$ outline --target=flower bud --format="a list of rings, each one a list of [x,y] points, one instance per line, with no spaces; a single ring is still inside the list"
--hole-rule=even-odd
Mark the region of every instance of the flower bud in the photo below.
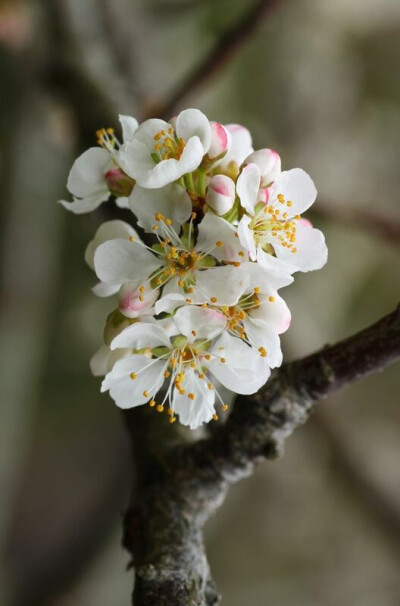
[[[108,171],[105,175],[105,180],[110,193],[118,197],[124,197],[129,196],[132,191],[135,181],[130,177],[120,168],[113,168]]]
[[[234,204],[235,200],[235,185],[231,178],[224,175],[217,175],[212,177],[207,188],[206,203],[217,215],[223,215],[230,211]]]
[[[229,146],[230,139],[228,132],[222,124],[215,122],[211,122],[211,144],[208,150],[207,154],[209,159],[213,160],[222,157],[227,153]]]
[[[144,286],[138,287],[132,283],[128,283],[123,284],[118,295],[118,304],[120,312],[125,316],[129,318],[136,318],[142,315],[145,315],[150,309],[156,300],[159,294],[157,290],[145,290]]]
[[[281,159],[277,152],[273,150],[265,148],[265,149],[258,150],[250,154],[245,160],[245,164],[254,163],[259,167],[261,174],[261,187],[265,188],[269,186],[274,182],[281,171]]]
[[[129,326],[132,322],[126,317],[122,315],[117,308],[108,315],[104,329],[103,335],[105,344],[109,346],[115,337],[124,329]]]

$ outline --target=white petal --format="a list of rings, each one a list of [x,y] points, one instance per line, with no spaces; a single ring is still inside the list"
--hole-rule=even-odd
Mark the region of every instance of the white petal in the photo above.
[[[256,164],[247,164],[242,170],[237,181],[237,192],[240,199],[241,206],[247,210],[252,216],[254,213],[254,207],[257,202],[257,197],[260,186],[260,170]]]
[[[117,293],[119,289],[119,284],[115,285],[112,285],[106,284],[102,282],[98,282],[95,286],[92,287],[92,292],[97,296],[102,298],[107,297],[113,295]]]
[[[261,149],[250,154],[245,160],[245,164],[254,163],[259,167],[261,175],[261,186],[265,188],[266,187],[276,180],[281,171],[281,160],[276,151],[269,149]]]
[[[125,196],[121,196],[123,197],[117,197],[115,200],[115,204],[116,204],[118,208],[127,209],[129,209],[129,198]]]
[[[267,274],[276,277],[278,281],[280,276],[282,276],[282,280],[287,281],[289,285],[293,279],[289,282],[289,277],[295,270],[292,266],[268,253],[262,250],[261,245],[257,246],[257,262],[259,266],[266,270]],[[282,286],[276,286],[277,289]],[[283,287],[287,284],[282,284]]]
[[[176,119],[176,127],[175,127],[177,136],[187,142],[194,136],[197,136],[201,142],[203,150],[203,155],[209,150],[211,142],[211,126],[209,121],[205,115],[198,109],[187,109],[180,112]]]
[[[101,203],[102,203],[109,199],[110,193],[106,187],[105,187],[103,191],[85,197],[81,199],[76,199],[72,202],[61,200],[58,201],[63,207],[75,214],[83,214],[91,212],[99,207]]]
[[[92,357],[90,361],[90,369],[93,375],[97,377],[98,376],[103,376],[108,372],[107,364],[110,353],[110,348],[106,345],[104,345],[98,349]]]
[[[327,261],[328,253],[323,233],[319,230],[303,224],[298,223],[297,226],[295,247],[297,252],[292,253],[290,249],[282,247],[279,242],[273,244],[278,258],[290,264],[295,268],[294,271],[298,270],[305,272],[319,269],[324,266]]]
[[[238,227],[238,234],[240,243],[247,252],[250,257],[253,261],[256,260],[256,249],[253,232],[249,226],[251,219],[248,215],[244,215],[240,221]]]
[[[174,412],[178,414],[180,423],[188,426],[193,430],[202,424],[210,421],[215,411],[214,405],[215,395],[213,391],[208,389],[205,381],[199,378],[191,368],[186,373],[184,381],[182,385],[185,390],[185,394],[181,395],[179,391],[175,388],[171,406]],[[193,400],[188,397],[189,392],[195,395]]]
[[[282,271],[282,269],[279,271],[272,267],[271,269],[264,267],[258,263],[250,262],[242,263],[240,270],[249,276],[249,292],[253,291],[257,287],[261,293],[269,294],[273,295],[273,292],[292,283],[294,279],[289,273]],[[274,259],[270,254],[268,256]],[[282,267],[283,263],[279,265]]]
[[[239,252],[246,254],[238,237],[235,237],[236,230],[233,226],[222,218],[218,217],[211,213],[206,213],[198,228],[198,236],[195,250],[199,252],[211,251],[210,254],[220,261],[239,262],[245,258]],[[223,245],[217,246],[217,242]]]
[[[258,297],[261,304],[258,308],[253,309],[249,312],[251,319],[259,319],[268,324],[278,335],[284,332],[289,328],[291,321],[291,313],[285,301],[275,291],[271,290],[271,294],[260,294]],[[271,296],[273,300],[270,300]]]
[[[279,336],[267,323],[262,320],[258,320],[247,317],[244,322],[246,334],[253,347],[258,350],[259,347],[263,347],[266,351],[266,357],[264,358],[271,369],[272,368],[280,367],[283,358],[281,349]]]
[[[212,339],[222,332],[226,325],[226,319],[223,313],[216,310],[202,308],[191,305],[187,305],[179,308],[174,317],[174,320],[180,334],[184,335],[191,341],[199,338]]]
[[[232,305],[236,304],[242,294],[245,292],[248,285],[248,277],[241,272],[236,271],[240,269],[232,266],[225,266],[221,267],[217,267],[204,270],[195,271],[196,283],[194,287],[195,291],[195,295],[191,296],[195,303],[213,303],[219,306]]]
[[[170,341],[168,337],[161,327],[153,323],[136,322],[126,328],[118,335],[114,338],[110,346],[112,350],[122,347],[127,347],[138,350],[146,348],[152,348],[161,346],[170,347]]]
[[[137,318],[147,314],[154,315],[154,309],[152,307],[159,295],[159,289],[151,290],[151,289],[141,292],[137,284],[128,282],[121,286],[118,296],[118,308],[123,315],[129,318]]]
[[[151,253],[141,245],[127,240],[119,239],[115,239],[103,243],[95,250],[94,260],[95,270],[97,275],[100,280],[109,284],[122,284],[127,281],[136,282],[142,281],[149,277],[162,263],[156,256]]]
[[[84,257],[87,264],[94,270],[94,254],[97,247],[105,241],[114,239],[123,238],[129,239],[132,236],[138,239],[140,238],[134,228],[127,223],[121,220],[113,220],[102,223],[97,230],[93,239],[86,248]]]
[[[291,200],[292,204],[288,209],[289,218],[304,212],[312,205],[316,198],[317,192],[313,181],[309,175],[303,170],[299,168],[295,168],[288,171],[284,171],[280,173],[275,182],[273,189],[275,195],[282,194],[287,202]],[[274,206],[281,207],[276,202]]]
[[[135,133],[138,127],[138,123],[136,119],[130,116],[126,115],[119,115],[119,121],[121,125],[122,129],[122,137],[124,142],[130,141]]]
[[[147,231],[152,232],[152,227],[155,223],[155,213],[161,213],[167,218],[172,220],[172,226],[175,231],[179,233],[181,225],[189,218],[192,211],[192,205],[191,200],[185,189],[176,184],[170,184],[158,190],[146,189],[137,185],[134,188],[129,200],[131,209],[138,219],[138,225]],[[160,228],[162,231],[162,225],[160,222]]]
[[[247,345],[240,339],[232,336],[225,332],[218,339],[210,353],[214,354],[210,361],[204,361],[204,365],[208,367],[215,377],[226,387],[233,392],[243,394],[251,394],[256,392],[267,380],[270,374],[270,369],[259,353]],[[221,358],[226,359],[225,363],[221,362]]]
[[[68,177],[67,186],[68,190],[75,196],[80,197],[84,197],[104,191],[105,185],[104,176],[111,162],[111,155],[104,149],[99,147],[95,147],[89,149],[76,159],[72,167]]]
[[[251,134],[244,126],[237,124],[229,124],[225,126],[230,135],[230,144],[228,152],[225,156],[220,164],[220,166],[223,170],[228,168],[231,163],[235,163],[238,168],[242,164],[245,158],[253,151]]]
[[[131,408],[145,403],[160,389],[164,381],[163,373],[166,366],[165,362],[157,360],[149,360],[148,356],[138,355],[133,355],[124,358],[116,362],[112,370],[108,373],[103,381],[101,388],[102,392],[109,390],[111,396],[119,408]],[[133,372],[137,374],[137,378],[132,380],[130,375]],[[144,395],[144,391],[149,392],[149,396]]]
[[[164,312],[168,313],[172,313],[176,308],[181,306],[185,304],[187,298],[183,295],[178,293],[171,293],[164,295],[164,293],[156,303],[155,306],[156,315]]]

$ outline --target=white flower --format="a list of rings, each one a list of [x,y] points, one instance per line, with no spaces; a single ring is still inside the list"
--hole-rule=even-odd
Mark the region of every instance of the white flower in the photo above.
[[[252,153],[245,159],[244,163],[249,164],[253,163],[257,165],[260,171],[260,188],[266,188],[270,187],[280,174],[281,170],[281,160],[279,154],[275,151],[267,148],[258,150]]]
[[[126,222],[119,220],[114,220],[102,223],[96,232],[94,239],[89,242],[85,252],[85,260],[91,269],[95,270],[94,263],[94,257],[97,247],[103,243],[110,240],[123,238],[127,240],[131,237],[138,238],[137,232]],[[92,290],[97,296],[106,297],[116,293],[119,289],[119,285],[108,285],[101,282],[94,286]]]
[[[220,174],[212,177],[207,187],[206,200],[206,204],[218,215],[224,215],[231,209],[235,201],[236,195],[235,183],[232,179],[225,175]]]
[[[213,160],[222,159],[226,154],[230,146],[231,138],[229,131],[221,124],[217,122],[211,122],[211,143],[207,153],[208,159]]]
[[[257,391],[268,379],[270,371],[262,357],[240,340],[225,333],[220,334],[223,320],[211,310],[206,310],[187,306],[178,310],[175,317],[177,336],[171,339],[157,324],[135,324],[122,331],[111,344],[111,348],[129,348],[146,353],[137,353],[117,361],[102,383],[102,392],[109,390],[111,396],[120,408],[129,408],[149,402],[152,407],[156,405],[155,398],[166,380],[168,382],[166,392],[156,408],[161,412],[167,402],[172,423],[178,414],[181,423],[193,429],[215,417],[215,398],[225,407],[213,383],[206,373],[211,372],[214,377],[227,388],[238,393],[248,394]]]
[[[142,187],[153,189],[162,187],[177,180],[184,175],[190,173],[199,167],[204,156],[209,150],[211,142],[211,126],[206,116],[197,109],[188,109],[181,112],[174,122],[174,126],[167,122],[157,119],[149,119],[142,123],[135,133],[131,141],[127,143],[121,151],[120,158],[122,168]]]
[[[313,181],[303,170],[298,168],[282,172],[277,177],[271,189],[269,198],[266,204],[259,201],[259,192],[261,181],[261,175],[259,167],[253,162],[244,167],[237,181],[237,191],[242,207],[248,212],[242,218],[238,226],[238,233],[241,242],[248,252],[251,259],[262,263],[265,257],[261,254],[257,256],[260,249],[275,254],[278,259],[284,263],[288,271],[294,272],[299,270],[305,272],[321,268],[327,261],[327,250],[323,233],[300,221],[300,214],[308,209],[313,203],[317,194]]]
[[[155,224],[155,216],[163,216],[168,218],[171,222],[171,227],[174,231],[179,233],[180,227],[184,223],[190,218],[192,211],[192,205],[191,200],[186,190],[178,184],[169,184],[162,188],[155,190],[147,189],[136,185],[129,199],[129,206],[138,219],[138,225],[148,232],[152,232]]]
[[[112,194],[116,196],[118,205],[125,207],[127,203],[126,197],[130,194],[134,183],[131,178],[120,169],[119,158],[119,143],[112,129],[102,129],[97,132],[100,147],[90,148],[77,158],[70,171],[67,183],[67,188],[74,198],[74,202],[59,201],[65,208],[77,214],[83,214],[94,210]],[[124,141],[129,141],[138,126],[137,120],[128,116],[119,116],[122,129]]]
[[[239,168],[247,157],[254,151],[252,145],[252,138],[250,132],[244,126],[237,124],[229,124],[224,126],[230,136],[229,148],[227,153],[219,164],[218,167],[219,171],[226,173],[230,175],[237,176]]]
[[[188,303],[217,302],[224,305],[230,305],[237,301],[243,290],[243,277],[237,274],[237,267],[245,256],[239,241],[230,225],[222,219],[208,213],[198,227],[197,243],[194,238],[194,227],[191,219],[186,236],[181,238],[173,229],[171,220],[157,214],[154,221],[155,233],[160,234],[159,243],[154,251],[148,247],[137,237],[110,240],[97,247],[94,257],[95,272],[101,281],[112,288],[119,289],[123,283],[129,282],[141,289],[143,295],[157,289],[163,288],[163,296],[177,294]],[[216,260],[229,261],[234,264],[215,268]],[[156,305],[156,314],[167,310],[158,307],[159,300]]]

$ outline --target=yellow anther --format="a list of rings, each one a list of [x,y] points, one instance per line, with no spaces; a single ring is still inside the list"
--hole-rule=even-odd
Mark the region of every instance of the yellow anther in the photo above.
[[[265,357],[267,356],[267,352],[265,348],[263,347],[259,347],[258,350],[261,356],[261,357]]]
[[[193,288],[192,287],[188,287],[186,292],[189,293],[193,293]]]
[[[142,303],[144,301],[144,297],[141,295],[140,294],[139,299]]]
[[[107,134],[114,134],[114,129],[112,128],[107,128],[106,131]]]
[[[137,373],[133,372],[130,373],[130,377],[133,381],[134,380],[137,378]]]
[[[212,417],[212,418],[214,421],[218,421],[218,415],[214,413]]]
[[[236,267],[240,267],[241,263],[239,262],[233,262],[233,265]]]
[[[207,308],[207,303],[202,303],[201,306],[203,308]]]
[[[162,404],[159,404],[158,406],[157,404],[156,410],[161,413],[162,411],[163,413],[164,407]]]
[[[184,287],[184,281],[182,280],[178,280],[178,286],[182,288]]]
[[[206,354],[205,357],[206,360],[210,360],[211,359],[211,355],[210,354]]]
[[[239,251],[238,254],[240,257],[244,257],[245,255],[246,254],[242,251]]]
[[[211,299],[210,299],[212,303],[217,303],[218,299],[215,297],[211,297]]]
[[[217,241],[216,244],[217,247],[219,248],[223,246],[223,242],[221,241]]]
[[[171,424],[175,422],[177,419],[174,415],[173,417],[170,417],[169,421]]]
[[[188,394],[188,398],[192,400],[192,402],[195,398],[195,394],[191,392],[189,393]]]
[[[166,220],[165,218],[165,222],[169,227],[172,223],[172,220],[168,218]]]
[[[186,301],[189,305],[190,304],[192,303],[192,300],[189,298],[187,298]]]
[[[254,289],[254,293],[257,294],[261,293],[260,292],[260,288],[259,287],[255,287]]]
[[[160,150],[162,147],[163,146],[159,143],[156,143],[154,146],[154,147],[156,150]]]
[[[197,214],[196,212],[192,212],[191,214],[191,218],[192,220],[196,219],[197,215]]]
[[[229,407],[228,404],[224,404],[223,406],[222,404],[222,411],[224,411],[228,410]]]
[[[268,299],[270,303],[271,301],[271,303],[275,301],[275,297],[273,296],[269,296]]]
[[[156,401],[152,399],[149,403],[150,407],[154,407],[156,405]]]
[[[288,207],[291,207],[293,203],[291,202],[293,201],[287,201],[286,204]]]
[[[296,214],[294,218],[297,220],[300,220],[301,216],[300,214],[297,214],[297,216]]]
[[[185,393],[185,389],[180,389],[178,388],[181,395],[185,395],[186,391]]]
[[[142,293],[144,293],[146,289],[145,288],[143,285],[141,287],[140,285],[139,291]]]
[[[164,376],[165,378],[169,378],[170,374],[171,373],[167,370],[165,371],[164,372]]]
[[[212,383],[208,383],[207,387],[208,387],[209,390],[213,390],[214,388]]]
[[[198,379],[204,379],[205,377],[204,373],[199,373],[198,377],[200,378]]]
[[[223,357],[221,357],[220,360],[221,363],[226,363],[226,359]]]
[[[192,330],[191,333],[195,338],[197,336],[197,332],[194,330]]]
[[[173,416],[174,415],[174,411],[170,408],[169,407],[168,411],[167,411],[170,416]]]
[[[149,393],[146,389],[144,392],[143,390],[143,396],[147,398],[148,396],[149,398]]]
[[[295,248],[292,248],[291,252],[294,253],[298,252],[297,251],[297,248],[293,247]]]
[[[134,236],[130,236],[129,238],[130,242],[135,242],[135,237]]]

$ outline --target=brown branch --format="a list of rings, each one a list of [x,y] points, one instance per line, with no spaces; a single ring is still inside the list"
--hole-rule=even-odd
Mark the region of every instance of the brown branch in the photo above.
[[[369,210],[365,208],[356,208],[353,206],[318,201],[312,209],[312,215],[318,218],[332,220],[356,228],[364,229],[370,233],[383,239],[387,242],[396,246],[400,246],[400,224],[398,219],[389,217]]]
[[[132,410],[128,416],[128,423],[138,448],[136,460],[141,478],[137,501],[128,512],[125,522],[125,545],[131,553],[136,572],[134,602],[136,606],[169,605],[186,606],[191,598],[194,605],[205,606],[219,603],[219,598],[211,578],[205,554],[202,535],[203,525],[223,501],[230,485],[251,473],[255,463],[266,458],[273,458],[281,453],[285,439],[300,425],[305,422],[315,403],[333,393],[345,385],[381,370],[388,364],[400,357],[400,307],[375,324],[347,339],[305,358],[283,366],[258,394],[248,397],[238,397],[233,411],[225,425],[220,425],[211,437],[191,444],[174,446],[161,456],[151,444],[158,442],[157,438],[150,439],[155,427],[162,432],[165,428],[151,420],[151,411]],[[144,453],[142,447],[145,442],[146,448]]]
[[[280,0],[258,0],[242,18],[230,29],[221,35],[215,45],[206,56],[191,72],[180,85],[176,86],[168,98],[152,107],[145,108],[145,118],[155,116],[168,119],[172,116],[182,102],[190,95],[207,83],[221,71],[249,38],[263,19],[278,5]]]

